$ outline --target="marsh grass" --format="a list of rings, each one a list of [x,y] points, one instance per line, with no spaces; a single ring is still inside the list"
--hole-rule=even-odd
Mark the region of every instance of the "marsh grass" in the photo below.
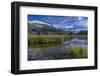
[[[66,41],[70,40],[76,37],[76,36],[72,35],[55,35],[57,34],[53,35],[37,35],[29,34],[28,36],[28,40],[29,44],[38,43],[38,44],[42,44],[45,43],[43,44],[48,43],[62,43]],[[87,36],[84,35],[81,35],[77,36],[79,38],[83,38]]]
[[[47,43],[43,44],[45,43],[41,44],[37,43],[33,44],[31,44],[27,47],[32,48],[48,48],[57,46],[61,45],[61,43],[57,43],[53,42],[51,43]]]
[[[56,46],[62,44],[62,40],[60,39],[63,39],[64,36],[62,35],[29,35],[28,38],[28,47],[31,48],[46,48]]]
[[[70,40],[74,38],[74,36],[70,35],[72,36],[62,35],[33,35],[29,34],[28,37],[28,48],[46,48],[53,47],[57,46],[62,45],[63,42]],[[75,45],[67,48],[64,48],[64,52],[68,54],[66,55],[69,55],[73,57],[74,58],[87,58],[88,51],[87,53],[87,47],[82,47],[78,45]],[[84,36],[80,36],[80,38],[82,37],[86,37]]]
[[[47,44],[48,45],[53,44],[51,45],[57,44],[61,44],[65,41],[67,41],[71,39],[70,37],[66,37],[65,35],[29,35],[28,38],[28,42],[29,46],[35,45],[39,45],[37,44],[42,45]]]
[[[82,47],[78,45],[73,46],[68,48],[65,48],[64,51],[68,54],[73,56],[71,57],[78,58],[87,58],[88,52],[87,51],[87,47]]]

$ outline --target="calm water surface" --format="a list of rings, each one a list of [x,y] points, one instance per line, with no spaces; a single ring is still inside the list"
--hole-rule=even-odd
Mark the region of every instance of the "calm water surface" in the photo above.
[[[59,44],[53,44],[53,46],[49,45],[48,46],[47,45],[47,44],[42,46],[41,48],[41,46],[38,48],[29,48],[28,51],[28,59],[29,61],[34,60],[49,60],[62,59],[72,59],[73,57],[73,56],[68,54],[67,51],[65,53],[64,49],[78,45],[78,46],[82,47],[86,47],[87,49],[87,40],[75,38],[69,41],[67,41],[63,43],[58,45]],[[42,47],[45,46],[46,46],[48,47]]]

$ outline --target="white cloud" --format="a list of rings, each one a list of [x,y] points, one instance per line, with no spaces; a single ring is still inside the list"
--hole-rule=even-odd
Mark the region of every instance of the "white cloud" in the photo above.
[[[82,17],[78,17],[78,20],[82,20]]]
[[[67,26],[64,28],[74,28],[74,26]]]

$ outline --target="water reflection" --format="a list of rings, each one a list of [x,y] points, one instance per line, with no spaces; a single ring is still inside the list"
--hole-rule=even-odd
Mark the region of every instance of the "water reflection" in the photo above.
[[[35,45],[31,46],[32,47],[28,49],[28,59],[29,61],[34,60],[49,60],[62,59],[66,59],[81,58],[87,58],[87,44],[88,44],[86,39],[83,39],[75,38],[71,40],[70,40],[60,44],[60,43],[47,44],[37,45],[39,46]]]

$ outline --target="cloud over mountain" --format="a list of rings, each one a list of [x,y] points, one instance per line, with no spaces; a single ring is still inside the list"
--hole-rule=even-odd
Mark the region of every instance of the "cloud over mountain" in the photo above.
[[[59,28],[65,30],[70,30],[74,29],[75,31],[86,30],[87,30],[88,24],[88,17],[76,16],[55,16],[41,15],[28,15],[28,22],[37,22],[38,20],[38,23],[47,24],[48,25],[52,25],[57,28]]]

